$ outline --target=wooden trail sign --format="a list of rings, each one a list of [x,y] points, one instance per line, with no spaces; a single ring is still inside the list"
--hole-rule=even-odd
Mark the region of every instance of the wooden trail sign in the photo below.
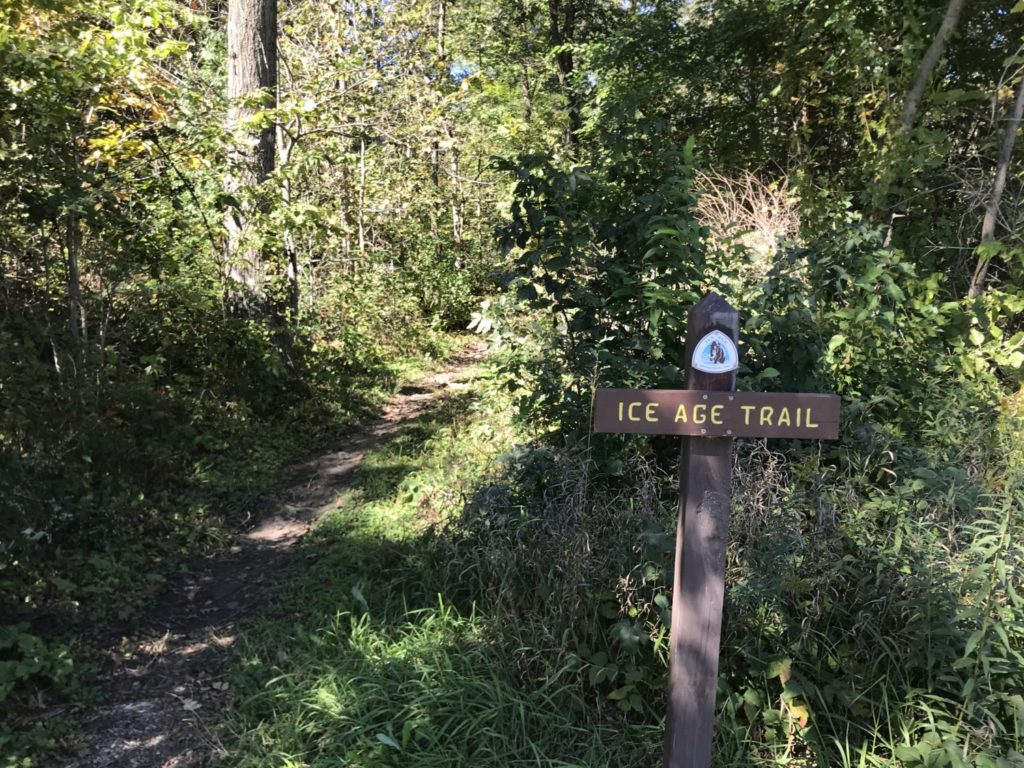
[[[716,437],[776,437],[834,439],[838,436],[839,400],[835,395],[814,394],[764,393],[721,391],[600,389],[595,399],[594,431]]]
[[[669,695],[664,754],[666,768],[710,768],[724,591],[724,573],[730,509],[732,437],[773,437],[835,439],[838,435],[840,401],[836,395],[735,392],[735,378],[738,365],[738,312],[721,297],[712,292],[689,310],[686,348],[687,390],[598,389],[595,400],[594,432],[605,432],[682,435],[680,480],[670,636]]]

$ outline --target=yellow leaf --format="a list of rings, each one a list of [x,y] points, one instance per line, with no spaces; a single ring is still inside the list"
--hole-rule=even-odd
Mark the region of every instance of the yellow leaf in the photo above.
[[[789,711],[790,717],[798,721],[801,728],[806,727],[809,721],[810,714],[809,711],[805,705],[789,705]]]

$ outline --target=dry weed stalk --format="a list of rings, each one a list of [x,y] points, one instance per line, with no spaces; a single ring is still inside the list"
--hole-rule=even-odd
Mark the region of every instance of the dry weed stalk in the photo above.
[[[781,242],[798,240],[801,220],[796,206],[796,195],[790,188],[788,178],[784,176],[770,183],[751,171],[744,171],[735,176],[728,176],[716,171],[710,172],[697,171],[696,176],[696,189],[698,196],[696,214],[699,221],[710,230],[710,246],[723,249],[737,242],[751,252],[750,268],[754,277],[763,276]]]
[[[747,452],[735,454],[733,466],[733,539],[740,547],[748,541],[754,540],[768,527],[772,525],[773,519],[784,506],[786,490],[791,481],[787,458],[784,453],[770,449],[765,439],[751,441]]]

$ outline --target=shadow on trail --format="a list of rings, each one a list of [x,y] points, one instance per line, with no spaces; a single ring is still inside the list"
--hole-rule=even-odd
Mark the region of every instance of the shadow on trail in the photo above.
[[[416,444],[455,422],[473,398],[460,390],[460,376],[473,374],[467,363],[480,359],[478,353],[426,377],[407,394],[395,396],[378,420],[345,438],[343,446],[291,471],[293,480],[281,494],[277,512],[258,520],[225,551],[193,563],[190,571],[171,579],[162,595],[138,622],[110,628],[106,653],[104,702],[86,713],[79,753],[62,764],[67,768],[127,768],[159,766],[182,768],[208,764],[212,756],[224,753],[213,728],[234,692],[225,677],[227,652],[239,645],[241,623],[251,624],[264,610],[270,615],[281,609],[279,584],[299,583],[318,548],[305,546],[304,537],[320,516],[357,498],[361,504],[377,503],[393,492],[416,467],[410,459]],[[365,457],[381,452],[388,458],[356,472]],[[318,593],[333,589],[330,580],[318,575]],[[376,560],[389,560],[382,550]]]
[[[634,724],[632,756],[622,757],[623,719],[604,695],[581,686],[580,662],[565,655],[555,668],[536,658],[558,650],[520,647],[508,624],[472,604],[473,590],[444,578],[447,549],[429,514],[432,495],[447,492],[446,510],[459,512],[479,482],[462,476],[445,451],[483,425],[467,417],[476,403],[472,396],[448,397],[440,407],[404,425],[354,471],[340,507],[328,513],[294,549],[292,574],[263,618],[247,626],[240,640],[231,681],[234,703],[221,732],[231,735],[222,764],[243,768],[274,764],[317,766],[505,767],[512,766],[650,766],[655,756],[649,749],[638,757],[635,734],[647,726]],[[480,443],[460,449],[471,456]]]

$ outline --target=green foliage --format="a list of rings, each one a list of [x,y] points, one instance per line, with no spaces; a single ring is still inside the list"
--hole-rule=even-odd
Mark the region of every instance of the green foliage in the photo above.
[[[541,360],[521,364],[532,368],[523,413],[578,437],[589,430],[590,395],[594,384],[623,386],[680,385],[686,307],[698,298],[702,290],[728,279],[729,267],[703,248],[703,232],[693,215],[692,144],[681,150],[656,141],[657,124],[631,139],[620,137],[605,147],[593,166],[559,170],[548,157],[535,155],[500,165],[517,178],[510,221],[501,233],[504,250],[516,249],[514,271],[516,296],[551,319],[552,329]]]
[[[743,310],[741,387],[838,391],[844,399],[844,437],[833,449],[743,447],[738,499],[716,759],[724,765],[1011,765],[1020,764],[1020,407],[1024,335],[1019,163],[1011,166],[994,242],[976,243],[1019,62],[1020,3],[969,3],[908,130],[899,115],[945,4],[928,0],[578,2],[574,0],[296,4],[281,8],[281,81],[277,104],[259,101],[249,126],[275,126],[278,160],[268,179],[228,190],[224,176],[240,175],[238,137],[225,133],[225,41],[218,16],[170,2],[0,2],[0,607],[9,619],[0,638],[0,749],[13,754],[49,739],[50,724],[15,739],[11,733],[79,683],[61,632],[111,613],[131,616],[185,556],[218,547],[229,523],[263,506],[281,464],[372,411],[405,356],[443,352],[443,331],[471,322],[503,349],[503,378],[531,432],[488,473],[488,441],[511,439],[493,412],[473,415],[469,438],[431,422],[369,459],[359,493],[308,551],[331,565],[296,587],[304,599],[293,664],[279,660],[284,624],[265,630],[239,683],[248,761],[301,763],[322,754],[347,764],[651,764],[656,758],[666,633],[674,445],[587,434],[594,386],[680,386],[686,308],[714,288]],[[710,171],[732,179],[749,172],[791,190],[797,241],[757,258],[700,223],[691,136]],[[232,312],[223,218],[245,212],[244,245],[262,261],[248,312]],[[497,261],[490,235],[496,223],[508,255],[503,293],[475,312]],[[412,539],[410,519],[455,514],[463,493],[470,502],[438,538]],[[983,295],[963,299],[978,261],[992,265]]]
[[[459,510],[465,495],[493,472],[493,459],[514,440],[507,400],[485,377],[459,382],[457,391],[370,452],[354,476],[352,490],[300,546],[299,561],[309,565],[281,588],[274,613],[251,630],[239,651],[232,683],[237,702],[225,730],[239,737],[229,743],[227,765],[263,765],[270,757],[294,765],[339,761],[353,765],[415,765],[424,766],[605,764],[644,765],[652,757],[642,727],[631,734],[634,757],[621,760],[620,729],[593,717],[587,692],[577,684],[585,663],[563,656],[554,665],[537,647],[520,644],[546,630],[539,617],[516,636],[506,635],[498,606],[473,602],[484,594],[445,588],[442,571],[469,565],[451,561],[436,528]]]
[[[34,722],[24,713],[38,707],[38,703],[32,701],[25,695],[25,691],[34,691],[39,701],[44,701],[44,693],[61,692],[75,683],[80,673],[73,664],[71,648],[61,643],[49,642],[28,630],[25,624],[0,626],[0,709],[11,712],[17,721],[0,730],[0,747],[8,758],[29,749],[51,747],[54,728],[43,722]],[[5,766],[15,764],[4,762]]]
[[[793,250],[780,258],[744,303],[745,317],[742,334],[746,344],[745,360],[753,371],[771,367],[780,373],[769,385],[781,391],[819,390],[836,391],[843,396],[848,420],[863,440],[879,430],[890,430],[916,443],[926,438],[953,449],[964,437],[978,435],[973,427],[992,423],[1003,387],[1019,385],[1021,334],[1011,334],[1022,304],[1013,291],[994,291],[979,305],[950,299],[943,276],[915,265],[902,251],[882,246],[880,233],[861,225],[840,227],[808,248]],[[945,434],[934,426],[945,419],[952,419]]]
[[[283,14],[288,71],[276,109],[262,105],[255,123],[279,122],[283,133],[276,170],[267,181],[226,191],[224,175],[238,172],[237,139],[225,132],[225,32],[216,18],[175,3],[30,2],[0,4],[0,276],[0,613],[42,642],[63,648],[65,635],[112,616],[130,619],[162,588],[165,575],[192,557],[224,545],[228,530],[267,507],[281,467],[375,412],[408,357],[442,354],[448,343],[440,331],[466,322],[493,252],[486,222],[464,223],[485,184],[462,186],[458,158],[471,165],[478,150],[449,118],[464,94],[450,77],[438,77],[435,56],[410,31],[424,28],[415,3],[393,11],[404,32],[371,19],[380,8],[362,8],[359,40],[331,36],[330,24],[349,31],[349,8],[296,7]],[[82,668],[78,651],[74,675],[45,668],[7,680],[14,690],[0,699],[1,739],[32,720],[13,716],[19,707],[34,715],[74,690]],[[244,242],[267,260],[249,313],[227,311],[233,289],[226,278],[224,216],[243,210],[253,213]],[[28,665],[36,652],[24,643],[4,647],[5,663]],[[419,110],[423,74],[430,74],[431,105]],[[381,65],[381,81],[362,77],[374,59]],[[435,141],[447,124],[453,143],[439,148]],[[339,76],[361,80],[352,88],[338,90]],[[391,118],[411,105],[417,109],[398,125]],[[41,731],[54,732],[57,720],[42,719]],[[293,282],[300,286],[298,306],[291,305]]]
[[[1014,698],[1022,668],[1016,658],[1021,619],[1017,570],[1021,553],[1008,534],[1020,521],[1021,499],[1015,495],[999,499],[1000,506],[979,509],[975,490],[962,472],[947,466],[925,469],[895,462],[879,471],[852,454],[821,481],[821,459],[809,456],[787,467],[783,455],[759,449],[743,458],[734,531],[737,560],[730,572],[726,669],[722,677],[728,699],[719,743],[735,757],[757,749],[799,757],[809,750],[819,762],[838,765],[883,764],[894,752],[903,765],[923,765],[933,740],[947,756],[930,755],[944,765],[993,764],[1020,749],[1019,710]],[[864,500],[852,509],[848,500],[858,497]]]
[[[595,697],[594,712],[610,719],[629,714],[629,722],[655,722],[664,692],[664,666],[671,573],[665,568],[675,540],[663,528],[672,508],[670,479],[659,471],[650,456],[635,456],[613,476],[599,474],[582,454],[567,456],[536,445],[519,448],[505,458],[502,475],[479,490],[457,519],[453,519],[441,543],[449,595],[457,595],[503,623],[503,632],[517,638],[519,646],[536,649],[539,665],[559,665],[565,656],[573,661],[574,680],[586,696]],[[553,648],[543,638],[561,638]]]
[[[1020,385],[1020,284],[1008,269],[981,301],[965,302],[964,236],[948,213],[968,204],[949,176],[962,172],[965,145],[971,89],[947,94],[950,106],[901,136],[892,93],[908,86],[934,28],[930,9],[912,3],[904,11],[931,24],[920,34],[884,3],[832,4],[716,4],[714,8],[659,6],[576,49],[592,72],[578,169],[536,154],[504,166],[518,182],[503,245],[516,248],[512,289],[533,309],[529,321],[507,319],[503,302],[489,304],[474,323],[506,346],[508,386],[521,392],[520,411],[540,434],[558,428],[563,445],[523,451],[500,485],[481,492],[455,527],[456,585],[498,608],[510,633],[524,631],[539,612],[547,631],[562,637],[558,652],[582,661],[580,684],[642,721],[663,680],[669,603],[671,484],[639,480],[638,453],[665,477],[675,457],[655,442],[650,452],[625,439],[586,435],[593,386],[670,386],[681,383],[683,311],[712,287],[730,296],[743,311],[741,387],[839,392],[844,400],[844,436],[836,449],[742,452],[736,540],[732,543],[715,764],[926,765],[1013,765],[1020,754],[1019,646],[1018,549],[1008,545],[1021,522],[1013,462],[992,439],[1001,397]],[[718,255],[705,247],[686,180],[669,206],[693,226],[643,219],[665,214],[665,179],[690,175],[665,171],[676,159],[644,150],[694,134],[717,171],[775,161],[791,171],[803,224],[800,238],[760,266],[742,248]],[[996,77],[997,59],[989,50],[947,74],[940,89]],[[661,227],[694,235],[682,249],[652,249],[649,236]],[[580,533],[605,568],[581,569],[568,529]],[[989,12],[977,10],[966,26],[970,40],[995,30]],[[873,51],[896,48],[904,59],[881,62]],[[605,501],[619,512],[616,525],[605,527]],[[967,61],[966,44],[951,55]]]
[[[0,662],[0,702],[9,699],[14,692],[17,683],[38,676],[46,679],[53,683],[59,684],[69,677],[72,669],[72,665],[66,649],[52,649],[38,636],[28,633],[24,625],[0,627],[0,650],[4,655],[15,657]]]
[[[1019,492],[988,497],[965,469],[986,455],[984,442],[972,438],[979,424],[967,422],[951,437],[947,422],[921,425],[915,440],[931,447],[959,438],[959,455],[920,450],[882,433],[867,447],[852,441],[835,449],[783,452],[759,442],[738,445],[716,741],[716,764],[740,766],[806,762],[831,765],[1012,765],[1021,749],[1021,634],[1024,630],[1019,531],[1024,505]],[[665,675],[674,506],[671,482],[648,457],[634,456],[632,464],[618,476],[598,475],[590,463],[544,447],[511,453],[502,476],[481,489],[450,529],[441,561],[448,566],[446,601],[472,601],[480,615],[495,617],[520,649],[535,649],[535,668],[550,668],[572,658],[576,684],[592,698],[594,712],[612,707],[634,724],[659,722]],[[659,736],[654,732],[649,747],[655,755]]]

